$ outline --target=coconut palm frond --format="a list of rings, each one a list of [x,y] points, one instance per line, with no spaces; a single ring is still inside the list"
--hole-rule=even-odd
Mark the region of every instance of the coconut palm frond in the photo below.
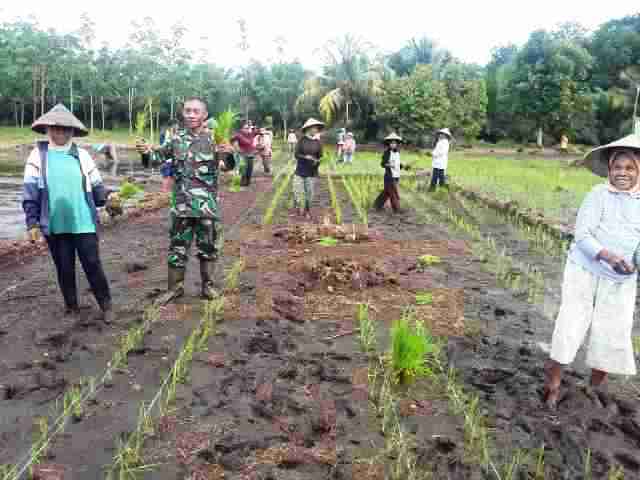
[[[327,123],[330,124],[342,107],[344,100],[343,92],[338,88],[330,91],[322,97],[320,101],[319,108],[320,111]]]

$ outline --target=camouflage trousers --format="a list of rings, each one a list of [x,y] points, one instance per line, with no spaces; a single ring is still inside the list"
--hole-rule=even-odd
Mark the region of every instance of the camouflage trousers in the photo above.
[[[196,237],[197,257],[202,260],[213,261],[217,260],[219,251],[218,240],[220,237],[219,232],[220,224],[212,219],[208,218],[186,217],[171,217],[170,238],[170,244],[168,254],[168,263],[171,268],[185,268],[188,260],[189,252],[194,236]]]

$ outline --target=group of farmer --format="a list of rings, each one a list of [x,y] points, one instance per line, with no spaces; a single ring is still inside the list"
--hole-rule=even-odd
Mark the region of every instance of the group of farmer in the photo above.
[[[566,262],[562,290],[562,302],[553,333],[543,399],[548,407],[555,408],[561,399],[560,391],[562,367],[572,362],[578,349],[588,336],[586,362],[592,368],[591,387],[599,387],[610,373],[629,375],[637,373],[631,336],[636,296],[637,273],[640,259],[640,139],[637,135],[630,135],[620,140],[593,150],[585,157],[593,172],[607,178],[607,183],[595,186],[585,199],[578,213],[574,239]],[[47,135],[48,140],[39,142],[27,159],[24,177],[23,205],[30,239],[35,242],[44,235],[54,264],[67,315],[78,315],[79,306],[75,272],[76,255],[80,261],[101,311],[101,319],[108,324],[114,319],[110,289],[100,260],[97,208],[107,205],[115,197],[104,186],[92,156],[73,142],[72,137],[86,136],[89,132],[71,112],[60,103],[33,123],[32,130]],[[158,300],[159,304],[170,302],[185,294],[184,283],[189,250],[195,236],[201,279],[200,295],[206,299],[216,298],[212,268],[218,259],[221,218],[217,192],[219,171],[239,170],[243,186],[251,183],[254,159],[260,155],[265,173],[271,171],[272,136],[265,130],[257,130],[247,121],[233,138],[231,147],[217,147],[213,141],[206,101],[192,96],[183,103],[183,127],[170,130],[158,147],[139,140],[136,147],[146,165],[161,164],[163,175],[171,180],[167,291]],[[325,124],[310,118],[302,127],[303,135],[299,140],[292,131],[286,141],[297,162],[293,180],[294,200],[298,215],[310,220],[314,186],[323,152],[320,136]],[[406,168],[400,161],[401,136],[393,132],[385,137],[381,165],[384,170],[384,190],[374,202],[378,210],[389,200],[394,211],[400,211],[398,187],[401,169]],[[438,130],[433,147],[433,167],[430,189],[446,185],[447,156],[452,135],[449,129]]]

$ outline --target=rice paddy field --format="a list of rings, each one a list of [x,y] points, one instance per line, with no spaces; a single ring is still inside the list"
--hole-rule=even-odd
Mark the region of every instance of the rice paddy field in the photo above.
[[[456,189],[423,192],[431,160],[426,156],[405,152],[401,160],[412,168],[403,172],[400,188],[402,214],[371,208],[383,185],[379,153],[357,152],[353,165],[336,164],[328,153],[317,178],[312,221],[305,221],[293,210],[292,182],[294,162],[286,153],[274,153],[274,175],[263,174],[259,162],[252,185],[240,188],[229,173],[221,176],[220,195],[223,221],[222,254],[215,277],[220,296],[211,302],[198,299],[198,267],[193,257],[187,270],[186,295],[174,304],[159,306],[153,301],[166,288],[167,212],[164,204],[103,228],[100,250],[116,307],[116,323],[108,327],[95,320],[96,308],[83,275],[78,275],[83,307],[80,319],[64,318],[52,263],[43,248],[20,262],[0,251],[0,346],[4,356],[0,368],[0,479],[152,479],[156,480],[433,479],[640,479],[640,381],[618,376],[603,391],[590,389],[583,351],[565,374],[558,411],[547,411],[542,403],[543,369],[560,300],[560,287],[568,243],[545,230],[523,225],[501,211],[462,195],[464,189],[479,191],[571,224],[583,197],[601,179],[557,159],[453,152],[448,173]],[[640,331],[637,321],[633,331],[636,356],[640,360]],[[158,182],[148,181],[144,190],[160,197]]]

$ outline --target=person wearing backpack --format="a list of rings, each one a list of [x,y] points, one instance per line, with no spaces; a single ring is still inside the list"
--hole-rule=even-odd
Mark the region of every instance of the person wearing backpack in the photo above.
[[[58,282],[65,304],[65,317],[79,314],[79,307],[75,268],[77,255],[102,313],[102,320],[108,324],[112,323],[113,317],[112,303],[109,285],[100,259],[97,226],[99,222],[97,207],[105,206],[109,195],[104,186],[98,169],[89,153],[72,142],[72,137],[82,137],[88,134],[86,127],[62,104],[58,104],[33,123],[32,130],[48,136],[48,141],[39,141],[36,148],[30,153],[25,166],[22,207],[25,213],[27,229],[32,243],[39,241],[44,236],[56,268]]]

